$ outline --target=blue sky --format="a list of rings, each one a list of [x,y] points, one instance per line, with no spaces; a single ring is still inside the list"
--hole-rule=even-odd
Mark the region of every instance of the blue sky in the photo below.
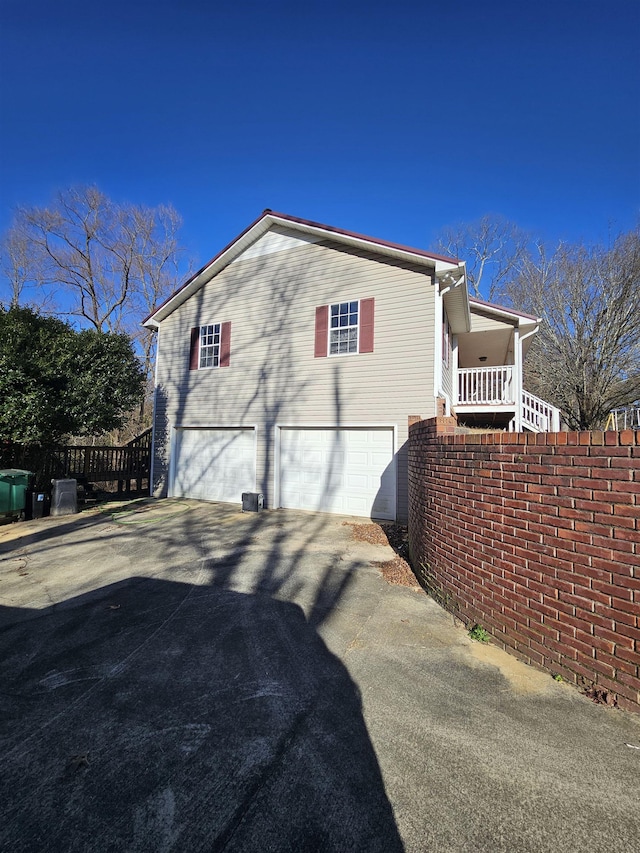
[[[549,239],[600,241],[637,223],[640,200],[640,8],[639,0],[515,0],[392,2],[376,0],[236,3],[153,0],[57,0],[0,0],[0,231],[7,227],[13,206],[46,203],[56,189],[78,183],[94,183],[114,199],[152,205],[170,201],[184,217],[183,239],[195,261],[204,262],[267,208],[427,249],[441,227],[496,212]]]

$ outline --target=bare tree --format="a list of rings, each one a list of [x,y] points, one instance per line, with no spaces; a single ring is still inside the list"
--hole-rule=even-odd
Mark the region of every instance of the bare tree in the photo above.
[[[181,219],[173,207],[168,205],[152,208],[114,202],[95,186],[71,187],[59,193],[48,207],[19,208],[9,229],[2,239],[2,264],[5,280],[10,290],[10,306],[29,304],[43,312],[74,319],[79,326],[105,332],[124,332],[132,339],[142,362],[148,386],[151,377],[155,336],[140,325],[142,319],[173,290],[184,272],[180,268],[182,250],[178,240]],[[132,418],[139,426],[144,419],[145,401],[141,401],[140,411]]]
[[[30,251],[30,243],[28,237],[17,223],[12,226],[3,236],[0,245],[1,270],[9,287],[9,297],[2,300],[1,305],[8,308],[21,306],[28,302],[27,291],[34,285],[38,284],[41,280],[39,265],[35,263]]]
[[[97,188],[92,186],[70,188],[59,193],[51,207],[19,208],[5,240],[9,249],[5,266],[13,292],[12,302],[18,302],[27,283],[39,286],[42,300],[49,299],[56,314],[75,317],[81,326],[88,326],[100,331],[134,332],[142,317],[176,282],[180,249],[177,236],[181,221],[175,210],[170,205],[153,208],[115,203]]]
[[[502,217],[487,214],[475,222],[445,228],[438,237],[435,250],[465,260],[467,265],[467,278],[473,294],[478,297],[485,295],[490,301],[500,297],[502,287],[517,270],[522,259],[526,254],[529,236],[515,224]]]
[[[619,237],[610,247],[561,244],[549,257],[541,244],[535,253],[521,259],[519,272],[503,290],[503,295],[514,306],[539,316],[542,320],[540,331],[530,351],[525,365],[527,383],[531,390],[561,408],[570,427],[574,429],[590,429],[602,427],[610,410],[630,404],[640,399],[640,230],[636,229]]]

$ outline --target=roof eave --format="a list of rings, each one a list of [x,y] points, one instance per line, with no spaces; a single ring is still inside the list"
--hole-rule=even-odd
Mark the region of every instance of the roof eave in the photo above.
[[[489,313],[517,321],[518,326],[523,326],[539,324],[541,322],[541,318],[514,310],[510,308],[485,301],[475,297],[468,297],[471,309],[475,306]]]
[[[431,269],[437,274],[442,270],[454,268],[458,265],[458,261],[421,250],[373,238],[281,213],[277,213],[267,209],[236,238],[215,256],[157,308],[143,320],[142,325],[149,329],[158,328],[159,324],[206,282],[212,278],[273,225],[278,225],[324,239],[331,237],[337,241],[349,246],[374,252],[381,255],[411,262]]]
[[[270,211],[266,210],[244,230],[241,234],[228,244],[204,266],[186,281],[183,285],[160,304],[141,324],[147,328],[158,328],[160,323],[205,283],[239,254],[262,233],[268,229],[268,225],[260,229],[261,223],[268,219]]]

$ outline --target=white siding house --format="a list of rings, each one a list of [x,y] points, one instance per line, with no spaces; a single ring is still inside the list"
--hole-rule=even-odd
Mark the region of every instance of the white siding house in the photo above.
[[[154,425],[152,494],[239,502],[243,491],[263,492],[266,505],[402,520],[407,516],[407,441],[409,416],[435,416],[438,397],[453,411],[458,398],[457,359],[473,344],[463,337],[474,335],[463,267],[458,261],[267,211],[149,317],[144,324],[158,331]]]

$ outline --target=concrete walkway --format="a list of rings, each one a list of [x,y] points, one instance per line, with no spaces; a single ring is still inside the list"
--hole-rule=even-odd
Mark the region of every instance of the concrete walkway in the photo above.
[[[470,642],[462,628],[421,591],[387,585],[372,562],[392,558],[391,548],[357,542],[344,518],[281,511],[245,515],[226,505],[166,501],[0,527],[0,849],[14,851],[459,851],[638,851],[640,842],[640,716],[601,707],[496,649]]]

